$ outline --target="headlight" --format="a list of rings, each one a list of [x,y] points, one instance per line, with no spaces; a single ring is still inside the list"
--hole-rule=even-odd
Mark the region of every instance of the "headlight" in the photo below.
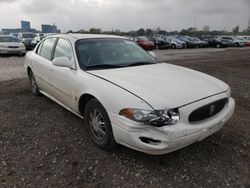
[[[180,117],[177,109],[165,110],[157,110],[153,111],[136,109],[127,108],[120,111],[119,115],[125,116],[126,118],[139,122],[149,124],[153,124],[151,125],[157,126],[172,125],[178,123],[180,119]]]

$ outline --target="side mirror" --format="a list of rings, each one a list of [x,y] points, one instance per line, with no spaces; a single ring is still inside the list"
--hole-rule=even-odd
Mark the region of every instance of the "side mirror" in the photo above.
[[[151,51],[148,52],[151,56],[156,57],[156,56],[155,52]]]
[[[52,61],[53,66],[54,65],[60,67],[64,67],[71,68],[71,63],[68,57],[58,57],[56,58]]]

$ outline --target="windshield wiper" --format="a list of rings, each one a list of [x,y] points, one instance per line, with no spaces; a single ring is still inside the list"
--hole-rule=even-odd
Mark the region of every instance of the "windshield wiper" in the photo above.
[[[97,64],[99,65],[95,65],[87,66],[86,69],[87,70],[102,69],[119,68],[123,67],[125,67],[120,65],[106,64]]]
[[[147,62],[134,62],[136,63],[132,63],[127,65],[125,65],[129,67],[130,66],[135,66],[146,65],[155,64],[157,63]]]

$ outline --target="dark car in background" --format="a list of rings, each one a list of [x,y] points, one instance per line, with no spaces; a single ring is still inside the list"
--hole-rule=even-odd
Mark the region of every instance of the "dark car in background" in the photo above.
[[[36,34],[28,32],[23,32],[25,33],[20,33],[18,34],[18,38],[21,39],[26,48],[26,50],[32,50],[33,48],[33,44],[32,46],[31,42],[36,36]]]
[[[208,42],[202,40],[197,37],[189,37],[190,40],[196,43],[198,48],[204,48],[208,47]]]
[[[188,48],[197,48],[198,46],[195,42],[188,38],[190,37],[186,36],[177,36],[176,38],[182,41],[186,42],[187,49]]]
[[[38,35],[31,41],[30,48],[33,50],[39,42],[45,38],[45,36],[43,35],[39,35],[41,34]]]
[[[145,50],[151,50],[155,49],[155,44],[151,41],[150,41],[148,37],[144,36],[135,36],[128,39],[131,40],[135,42]]]
[[[208,46],[211,47],[222,48],[229,47],[233,46],[233,42],[228,40],[223,39],[220,37],[209,37],[204,39],[207,43],[208,41]]]
[[[153,35],[153,37],[151,37],[151,41],[153,41],[155,45],[156,49],[166,49],[170,47],[171,43],[171,41],[163,35]]]

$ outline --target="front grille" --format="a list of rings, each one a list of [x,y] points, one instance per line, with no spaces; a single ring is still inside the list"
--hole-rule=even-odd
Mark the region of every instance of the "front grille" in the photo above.
[[[8,46],[8,48],[18,48],[18,46]]]
[[[199,121],[204,120],[213,116],[217,114],[221,111],[222,111],[225,106],[228,102],[228,98],[224,98],[224,99],[219,100],[206,105],[195,110],[190,114],[189,119],[190,122],[195,122]]]

